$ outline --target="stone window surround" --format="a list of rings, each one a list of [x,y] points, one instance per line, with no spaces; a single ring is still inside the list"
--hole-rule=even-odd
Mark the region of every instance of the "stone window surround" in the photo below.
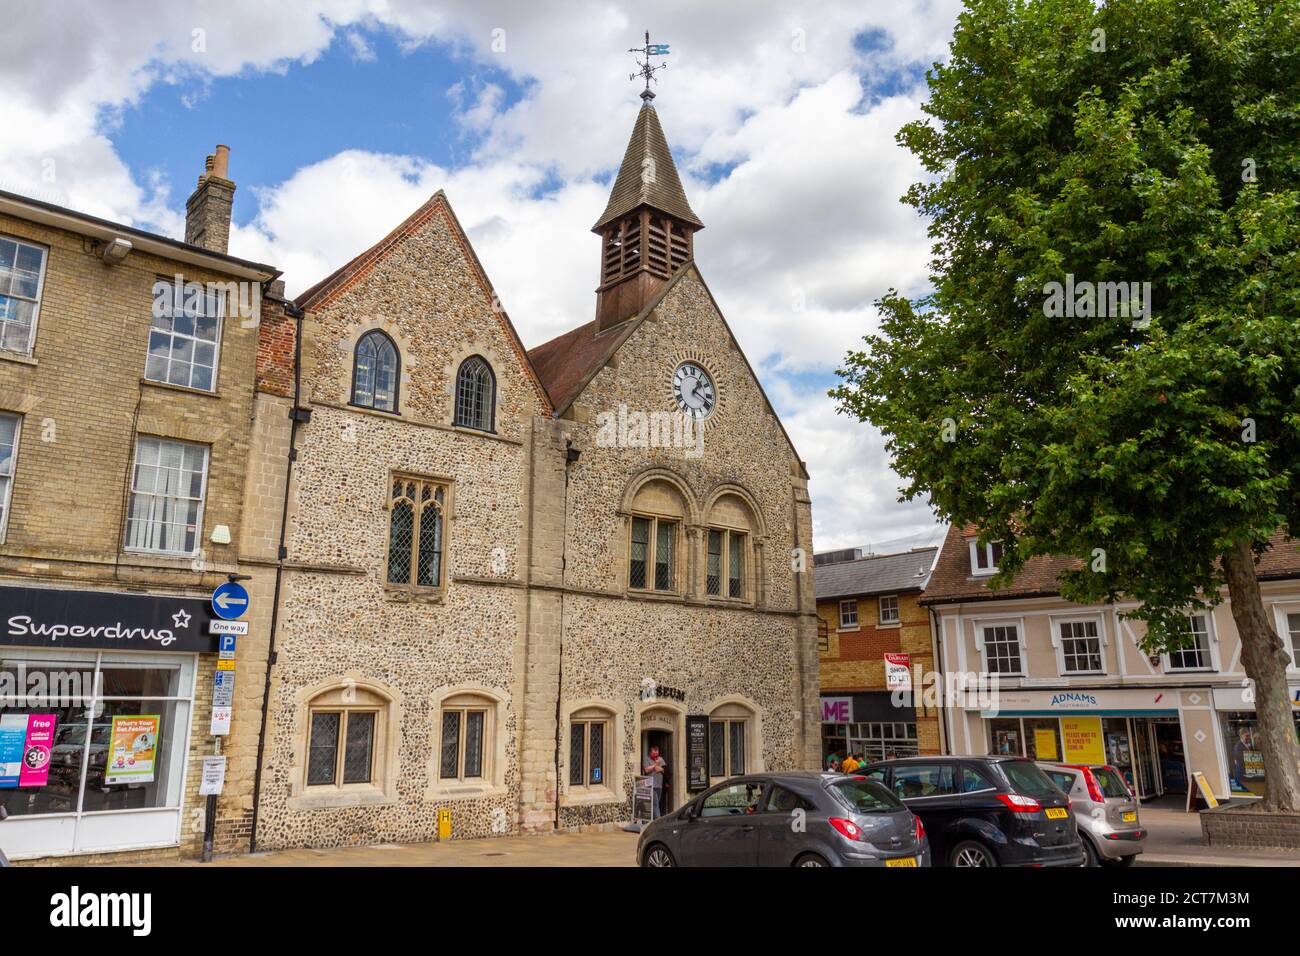
[[[411,341],[402,335],[396,324],[386,319],[374,319],[364,322],[358,322],[349,328],[347,337],[338,342],[337,346],[342,356],[332,391],[337,398],[337,403],[343,407],[357,411],[380,415],[389,419],[403,420],[409,417],[402,412],[402,397],[406,395],[409,406],[411,370],[416,364]],[[361,339],[371,331],[379,331],[388,337],[397,351],[398,374],[395,389],[395,412],[353,404],[353,394],[356,351]]]
[[[469,800],[509,795],[504,781],[508,758],[505,728],[509,705],[509,694],[477,684],[461,684],[438,689],[431,701],[429,731],[430,753],[426,763],[428,784],[425,794],[427,799],[438,801]],[[479,781],[443,780],[440,775],[442,732],[442,717],[444,702],[463,697],[479,698],[487,712],[484,729],[484,777]]]
[[[374,328],[363,332],[354,343],[351,358],[350,381],[347,400],[347,404],[352,407],[401,417],[402,379],[405,365],[401,347],[388,331],[382,328]],[[356,401],[357,379],[357,354],[362,340],[371,335],[375,335],[384,339],[394,347],[396,370],[393,393],[393,410],[380,408],[373,404],[369,405],[360,404]],[[374,371],[376,382],[378,377],[378,365]],[[372,381],[372,394],[375,388]]]
[[[626,803],[627,795],[624,791],[624,773],[625,765],[623,704],[611,699],[594,698],[564,701],[561,714],[561,752],[560,756],[561,806],[583,806],[606,803]],[[586,711],[599,712],[607,722],[605,780],[603,784],[574,787],[569,784],[569,776],[571,737],[569,731],[574,715]],[[596,719],[594,713],[591,718],[585,716],[579,719]]]
[[[625,487],[616,515],[624,520],[624,528],[619,538],[615,564],[620,570],[619,591],[625,596],[739,608],[762,609],[765,604],[767,563],[765,559],[766,524],[756,499],[747,488],[730,481],[717,484],[701,503],[683,477],[664,467],[652,466],[633,476]],[[661,518],[678,522],[681,526],[675,537],[674,572],[676,589],[665,591],[629,587],[632,517]],[[739,599],[707,594],[707,530],[710,529],[747,531],[746,597]],[[682,514],[676,515],[633,506],[642,488],[656,480],[671,486],[681,499]],[[747,529],[723,523],[710,525],[703,517],[711,514],[718,500],[729,495],[737,497],[748,511],[754,527]]]
[[[387,599],[397,601],[420,601],[439,603],[444,602],[450,578],[450,558],[452,551],[452,532],[454,524],[455,481],[449,476],[417,473],[393,469],[388,472],[382,509],[387,517],[383,526],[384,536],[380,576]],[[392,583],[388,581],[389,544],[391,531],[392,486],[397,480],[429,483],[441,486],[445,491],[442,509],[442,523],[441,542],[442,546],[440,584],[436,586],[424,586],[411,583]],[[418,523],[413,531],[418,541]],[[414,550],[412,572],[414,576]]]
[[[384,805],[396,802],[400,760],[401,693],[388,685],[365,677],[354,669],[331,677],[298,691],[294,698],[295,712],[292,745],[293,758],[289,773],[290,789],[287,805],[289,810],[303,810]],[[372,778],[369,783],[310,787],[306,785],[307,759],[310,731],[310,715],[313,709],[325,709],[326,699],[341,691],[343,697],[338,703],[328,702],[329,709],[347,709],[347,695],[360,688],[380,700],[374,735]],[[362,705],[362,709],[374,709],[367,705]]]
[[[710,746],[712,732],[711,727],[714,722],[743,722],[745,729],[745,768],[743,773],[757,773],[763,771],[762,748],[762,728],[759,709],[752,701],[741,695],[733,694],[714,700],[706,709],[710,723]],[[711,753],[709,758],[710,785],[723,780],[725,776],[716,777],[712,774]],[[724,739],[726,761],[730,761],[730,738],[728,732]],[[737,775],[734,769],[731,775]]]

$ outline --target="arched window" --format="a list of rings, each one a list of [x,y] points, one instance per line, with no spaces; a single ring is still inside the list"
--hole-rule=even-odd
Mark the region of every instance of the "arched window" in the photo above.
[[[756,523],[748,505],[735,494],[724,494],[714,502],[707,517],[706,544],[706,592],[709,596],[737,600],[752,600],[751,545]]]
[[[687,516],[687,506],[680,491],[666,480],[656,479],[647,482],[638,489],[631,505],[628,576],[629,589],[674,592],[680,592],[683,579],[679,572],[677,554],[681,531]]]
[[[455,400],[455,425],[487,431],[494,431],[495,377],[489,364],[481,356],[472,356],[462,363],[457,374]]]
[[[749,739],[752,735],[752,712],[740,703],[729,703],[718,707],[709,716],[709,775],[713,780],[748,773],[751,745]]]
[[[381,331],[373,330],[364,334],[358,342],[355,352],[351,403],[356,406],[396,413],[397,407],[399,366],[398,351],[391,338]]]

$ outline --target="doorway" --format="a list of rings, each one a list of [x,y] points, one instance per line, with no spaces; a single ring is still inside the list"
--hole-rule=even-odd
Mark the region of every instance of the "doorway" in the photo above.
[[[1160,788],[1163,792],[1187,793],[1187,765],[1181,729],[1177,718],[1152,718],[1151,723],[1154,733],[1158,761]]]
[[[657,729],[647,729],[642,732],[641,755],[637,774],[643,774],[649,761],[652,748],[657,748],[664,762],[662,800],[659,811],[656,816],[671,812],[675,807],[673,788],[674,782],[673,777],[674,757],[672,745],[672,731]]]

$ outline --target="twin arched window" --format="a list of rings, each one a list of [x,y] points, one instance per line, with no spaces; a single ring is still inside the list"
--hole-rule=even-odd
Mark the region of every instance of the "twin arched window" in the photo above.
[[[398,352],[391,338],[382,331],[373,330],[364,334],[358,342],[355,352],[351,401],[353,405],[389,412],[396,413],[400,366]]]
[[[489,364],[481,356],[472,356],[462,363],[457,375],[455,391],[455,406],[454,425],[486,431],[494,431],[495,378]]]

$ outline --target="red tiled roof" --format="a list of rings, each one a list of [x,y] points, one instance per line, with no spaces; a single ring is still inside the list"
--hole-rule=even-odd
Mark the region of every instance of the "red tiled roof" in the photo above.
[[[1031,558],[1009,586],[995,591],[990,588],[988,579],[972,577],[967,540],[978,533],[974,525],[961,528],[952,525],[949,530],[928,584],[919,602],[925,605],[1023,597],[1048,596],[1059,594],[1058,578],[1062,572],[1079,567],[1082,562],[1072,557],[1044,556]],[[1256,573],[1261,580],[1300,577],[1300,542],[1290,538],[1281,530],[1270,537],[1270,547],[1259,560]]]
[[[597,320],[593,320],[530,350],[528,356],[548,394],[557,413],[562,413],[582,391],[590,380],[608,361],[627,336],[639,323],[631,321],[600,333]]]

